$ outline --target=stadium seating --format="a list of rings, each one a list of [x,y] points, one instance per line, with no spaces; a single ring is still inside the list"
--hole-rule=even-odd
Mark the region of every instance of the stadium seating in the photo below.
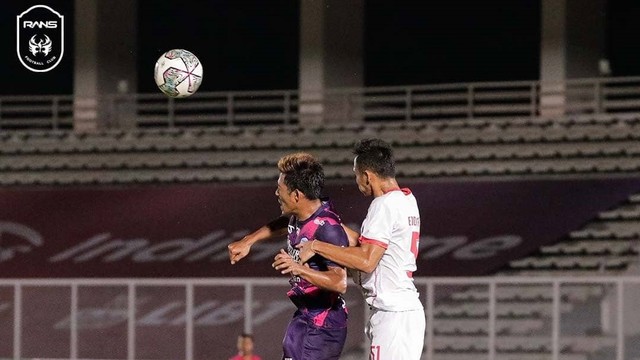
[[[553,350],[550,334],[550,324],[552,317],[552,290],[550,285],[500,285],[496,287],[495,322],[496,335],[495,340],[496,358],[511,358],[515,359],[532,358],[549,359]],[[471,355],[486,357],[488,353],[489,339],[489,292],[487,286],[476,285],[454,291],[449,296],[436,301],[434,316],[433,352],[436,359],[464,359]],[[603,334],[570,335],[562,333],[559,342],[560,358],[588,358],[599,351],[614,346],[616,341],[614,336]],[[560,316],[570,316],[572,312],[580,312],[579,307],[596,302],[604,295],[604,287],[586,284],[574,284],[560,286]]]
[[[497,275],[514,275],[533,276],[615,274],[621,274],[631,267],[637,267],[639,251],[640,230],[638,226],[640,198],[637,194],[629,197],[623,204],[600,213],[591,222],[571,233],[561,242],[543,247],[530,256],[513,261]],[[547,285],[497,286],[496,291],[496,344],[496,358],[524,359],[528,358],[549,359],[552,351],[549,329],[552,313],[552,288]],[[455,291],[435,304],[434,317],[434,356],[438,359],[465,359],[471,356],[486,356],[488,352],[489,295],[488,286],[473,286]],[[600,322],[596,320],[590,333],[561,335],[559,340],[560,358],[608,358],[614,351],[616,344],[615,335],[604,333]],[[586,308],[597,309],[598,314],[609,292],[604,285],[573,284],[560,286],[560,317],[571,317],[584,312]]]
[[[125,130],[106,130],[93,133],[78,133],[62,130],[53,131],[35,130],[4,133],[0,140],[0,163],[0,184],[11,185],[36,184],[180,182],[251,181],[275,178],[275,164],[281,155],[295,151],[310,151],[326,164],[328,178],[352,177],[350,149],[356,139],[373,136],[380,137],[393,143],[398,161],[399,176],[418,178],[573,175],[637,173],[640,169],[640,120],[635,117],[610,117],[550,120],[530,119],[463,120],[310,126],[259,126],[219,128],[173,128]],[[185,170],[193,176],[184,175]]]
[[[560,273],[564,274],[571,273],[576,274],[609,273],[613,274],[624,272],[629,265],[637,263],[640,252],[640,215],[638,211],[640,207],[640,197],[636,194],[629,197],[627,201],[617,207],[601,212],[597,217],[583,227],[572,232],[562,241],[552,245],[544,246],[538,250],[536,254],[520,259],[511,262],[509,268],[502,273],[508,274],[531,275],[550,275]]]

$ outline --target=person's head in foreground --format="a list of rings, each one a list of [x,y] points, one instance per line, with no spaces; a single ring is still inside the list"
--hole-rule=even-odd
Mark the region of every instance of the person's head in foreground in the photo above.
[[[365,196],[378,195],[376,190],[380,189],[385,190],[386,185],[397,186],[395,182],[396,171],[392,148],[388,143],[380,139],[364,139],[356,142],[353,152],[355,154],[354,163],[354,171],[358,188]]]
[[[275,194],[277,197],[283,215],[296,215],[300,208],[312,202],[319,201],[324,187],[324,174],[322,166],[313,156],[307,153],[296,153],[284,156],[278,161],[278,169],[280,173]]]

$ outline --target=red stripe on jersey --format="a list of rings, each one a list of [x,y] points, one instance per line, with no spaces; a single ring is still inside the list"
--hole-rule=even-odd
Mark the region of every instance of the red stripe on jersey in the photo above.
[[[409,195],[412,193],[410,189],[408,188],[395,188],[384,191],[382,192],[385,194],[386,194],[393,191],[403,191],[401,192],[405,195]]]
[[[360,243],[364,243],[376,245],[385,248],[383,249],[387,249],[388,248],[388,244],[384,242],[378,240],[372,239],[367,238],[363,236],[360,236],[359,241]]]

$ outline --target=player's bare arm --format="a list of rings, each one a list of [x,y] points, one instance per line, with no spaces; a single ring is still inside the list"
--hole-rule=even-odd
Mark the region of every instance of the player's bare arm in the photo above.
[[[359,243],[358,238],[359,240],[360,234],[360,233],[350,228],[343,223],[341,223],[341,225],[347,235],[349,242],[349,246],[357,246]]]
[[[341,267],[330,267],[325,271],[320,271],[312,269],[308,266],[297,262],[287,253],[281,249],[279,254],[275,256],[272,267],[283,274],[295,276],[300,276],[314,285],[324,289],[344,294],[347,288],[347,273],[345,269]]]
[[[266,225],[261,227],[255,231],[245,236],[240,240],[233,242],[228,245],[228,251],[231,264],[234,264],[249,254],[252,245],[257,242],[285,235],[287,234],[287,229],[288,219],[285,217],[280,217],[273,220]]]
[[[370,273],[376,268],[386,249],[383,247],[375,244],[363,243],[358,246],[342,247],[326,243],[321,241],[315,240],[299,245],[300,254],[300,263],[306,263],[315,253],[327,259],[346,267],[369,273]]]

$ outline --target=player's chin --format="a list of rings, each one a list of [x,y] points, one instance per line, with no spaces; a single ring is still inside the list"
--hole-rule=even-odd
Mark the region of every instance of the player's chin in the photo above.
[[[281,215],[284,216],[290,216],[291,214],[292,213],[288,210],[282,205],[280,205]]]

